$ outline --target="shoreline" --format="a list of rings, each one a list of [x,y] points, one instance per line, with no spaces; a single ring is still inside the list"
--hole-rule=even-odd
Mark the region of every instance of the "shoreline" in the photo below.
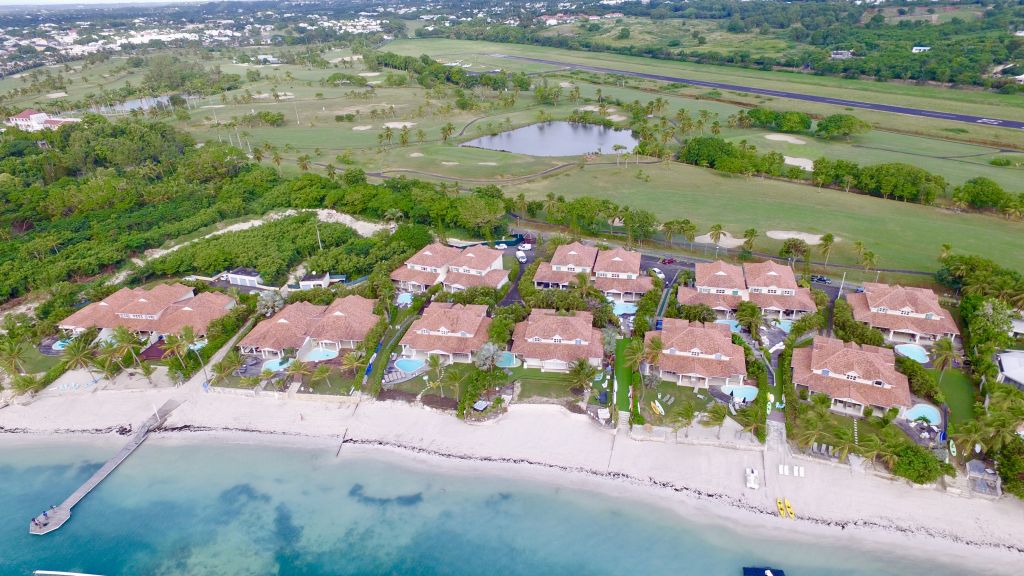
[[[670,510],[689,521],[727,526],[733,530],[756,531],[769,538],[806,539],[810,544],[825,538],[884,555],[897,548],[903,556],[934,560],[938,556],[960,563],[1004,573],[1024,558],[1024,505],[1014,499],[994,501],[962,497],[851,472],[850,468],[800,461],[808,470],[808,479],[775,476],[773,453],[685,443],[640,441],[595,426],[587,417],[570,413],[559,406],[515,404],[499,420],[485,425],[468,425],[445,413],[395,402],[366,400],[355,405],[197,394],[171,415],[165,427],[151,434],[148,443],[160,446],[196,443],[243,444],[330,451],[330,456],[384,458],[402,466],[427,466],[433,473],[465,473],[522,479],[574,489],[581,488]],[[12,447],[18,443],[63,442],[72,438],[115,445],[127,440],[117,429],[148,414],[155,395],[106,393],[74,398],[82,417],[72,418],[50,399],[0,410],[0,434]],[[775,510],[775,497],[791,498],[799,521],[786,520],[784,531]],[[744,488],[741,469],[755,465],[764,475],[759,491]],[[80,403],[88,398],[100,412],[83,412]],[[40,423],[40,413],[53,420]]]

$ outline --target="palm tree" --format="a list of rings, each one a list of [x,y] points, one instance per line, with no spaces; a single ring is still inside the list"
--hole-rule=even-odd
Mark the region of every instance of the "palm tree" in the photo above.
[[[252,153],[253,159],[258,163],[262,162],[264,155],[263,151],[259,148],[255,148]]]
[[[442,357],[436,354],[429,354],[427,360],[427,366],[432,380],[436,381],[440,380],[444,370],[444,363]]]
[[[237,349],[233,349],[226,354],[224,358],[213,366],[214,372],[214,376],[210,383],[214,384],[224,380],[233,374],[242,366],[242,359]]]
[[[450,121],[441,128],[441,132],[442,140],[446,143],[455,131],[455,127]]]
[[[688,219],[683,219],[680,223],[680,232],[691,244],[692,249],[692,243],[695,239],[697,228],[695,224]]]
[[[387,222],[396,223],[400,221],[404,218],[403,212],[399,209],[394,207],[387,209],[383,215],[383,220]]]
[[[987,451],[987,445],[992,435],[992,430],[988,428],[983,421],[976,419],[959,424],[952,436],[955,443],[961,447],[960,453],[965,460],[969,455],[974,453],[975,446],[978,446],[982,452]]]
[[[285,371],[293,382],[297,381],[301,384],[304,378],[312,374],[312,370],[308,364],[297,359],[293,359],[288,365]]]
[[[329,179],[334,180],[336,176],[336,172],[337,170],[334,164],[328,163],[325,167],[325,173]]]
[[[762,311],[757,305],[751,302],[741,302],[737,309],[736,318],[739,323],[750,332],[751,336],[755,341],[759,340],[759,329],[763,319]]]
[[[691,426],[696,416],[696,409],[693,403],[687,401],[682,403],[679,409],[672,416],[670,421],[674,430],[677,431],[681,428],[687,428]]]
[[[845,461],[851,451],[856,452],[859,446],[855,443],[852,430],[844,427],[838,427],[833,430],[830,436],[830,443],[837,447],[839,461]]]
[[[702,426],[709,427],[718,427],[717,436],[720,436],[721,429],[728,414],[728,409],[726,405],[721,403],[716,402],[705,412],[704,417],[701,422]]]
[[[645,345],[644,359],[650,367],[658,364],[664,347],[661,337],[657,336],[653,336]]]
[[[801,420],[801,428],[795,438],[799,445],[805,447],[810,446],[822,439],[826,436],[826,417],[816,412],[810,412]]]
[[[297,166],[299,167],[300,171],[305,172],[309,170],[310,166],[310,157],[307,155],[302,155],[297,158]]]
[[[862,241],[858,240],[853,243],[854,250],[858,257],[862,257],[866,249]]]
[[[941,246],[939,260],[942,261],[949,257],[952,253],[953,248],[951,244],[947,243],[943,243]]]
[[[709,237],[713,243],[717,245],[722,237],[724,233],[723,228],[721,224],[714,224],[710,229],[709,233]]]
[[[756,405],[749,405],[737,411],[736,416],[737,421],[741,424],[743,431],[755,436],[755,437],[766,428],[766,424],[762,423],[760,416],[762,409]]]
[[[23,359],[27,351],[26,349],[27,345],[24,338],[7,335],[0,342],[0,364],[7,372],[13,376],[24,373]]]
[[[314,382],[319,382],[323,384],[329,384],[329,378],[331,374],[331,367],[327,364],[318,364],[309,378],[312,384]]]
[[[862,255],[860,256],[861,260],[861,264],[866,271],[877,266],[877,261],[875,253],[871,251],[864,251]]]
[[[956,359],[956,354],[952,340],[947,336],[936,341],[933,346],[931,354],[932,361],[935,366],[939,367],[940,371],[940,376],[938,382],[940,384],[946,368]]]
[[[343,356],[341,360],[341,369],[345,372],[350,372],[354,375],[357,374],[360,369],[364,364],[362,356],[356,352],[349,352]]]
[[[462,382],[469,376],[469,372],[462,370],[456,370],[446,370],[442,377],[442,397],[443,395],[443,386],[450,386],[456,391],[454,395],[457,402],[460,400]]]
[[[597,374],[599,370],[594,366],[585,358],[580,358],[571,364],[568,376],[569,381],[573,388],[581,388],[585,390],[589,388],[594,378]]]
[[[581,272],[576,275],[576,279],[572,282],[573,292],[585,301],[588,296],[593,288],[591,280],[588,274]]]
[[[644,342],[639,339],[633,339],[627,346],[624,352],[625,360],[627,365],[633,373],[639,373],[641,367],[644,361],[646,353]]]
[[[117,326],[113,333],[113,344],[118,350],[122,358],[126,356],[130,355],[134,365],[139,365],[139,359],[137,355],[142,349],[142,343],[138,336],[123,326]]]
[[[93,347],[86,337],[77,337],[70,342],[64,350],[63,354],[63,358],[65,365],[68,369],[86,369],[93,381],[97,380],[92,370],[92,365],[94,358],[94,352]]]
[[[743,246],[746,250],[751,251],[753,250],[754,241],[758,236],[758,232],[755,228],[750,228],[745,231],[743,235],[745,240]]]
[[[835,242],[835,236],[831,233],[826,233],[820,237],[819,241],[821,254],[825,257],[825,262],[824,267],[827,272],[827,269],[829,258]]]
[[[406,146],[409,144],[410,136],[410,131],[408,126],[403,126],[399,134],[400,146]]]
[[[273,151],[271,161],[278,169],[280,172],[280,167],[283,161],[283,158],[277,150]]]

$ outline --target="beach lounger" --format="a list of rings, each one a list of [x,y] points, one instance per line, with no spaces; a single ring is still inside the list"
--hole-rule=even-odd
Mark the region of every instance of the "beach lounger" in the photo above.
[[[785,476],[789,476],[790,474],[790,469],[789,465],[785,465],[784,470],[785,470],[784,473]]]
[[[784,475],[784,466],[781,464],[779,464],[779,475]]]
[[[818,453],[818,443],[816,442],[815,441],[812,445],[812,454],[814,454]]]
[[[801,466],[799,475],[801,478],[805,477],[805,467]]]

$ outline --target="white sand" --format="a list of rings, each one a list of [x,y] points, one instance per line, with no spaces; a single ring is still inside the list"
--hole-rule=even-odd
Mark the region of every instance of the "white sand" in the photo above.
[[[580,110],[587,111],[592,111],[594,112],[599,111],[599,107],[595,105],[587,105],[582,107],[581,106]]]
[[[622,121],[627,119],[627,117],[622,115],[617,114],[613,114],[613,115],[608,116],[608,119],[614,121],[612,122],[617,122]]]
[[[349,62],[360,60],[362,60],[362,55],[351,55],[353,56],[340,57],[329,60],[331,64],[342,62],[342,61]]]
[[[419,152],[409,153],[409,157],[413,158],[417,158],[425,156],[424,155],[424,154]]]
[[[383,125],[386,127],[395,128],[400,128],[416,126],[416,122],[388,122]]]
[[[769,140],[786,142],[791,144],[802,145],[807,143],[805,141],[792,135],[774,133],[772,134],[765,135],[765,138]]]
[[[374,127],[371,125],[362,125],[358,126],[355,126],[351,129],[354,131],[364,131],[372,129]]]
[[[721,237],[717,245],[728,248],[733,248],[741,246],[744,242],[744,239],[740,238],[736,238],[727,232],[723,232]],[[714,244],[709,234],[704,234],[695,238],[695,241],[701,243]]]
[[[289,92],[278,92],[278,99],[283,100],[294,99],[294,94]],[[274,94],[265,93],[258,93],[253,96],[254,99],[272,99]]]
[[[780,240],[784,240],[794,238],[803,240],[809,245],[817,245],[821,243],[821,235],[797,231],[770,230],[765,233],[770,238]],[[834,241],[839,242],[840,238],[836,237]]]
[[[47,94],[46,97],[50,99],[55,99],[62,98],[67,96],[67,93],[62,91],[58,91],[60,92],[55,92]]]
[[[572,88],[573,86],[573,84],[569,82],[560,82],[559,86],[562,88]]]
[[[373,86],[378,85],[382,83],[382,81],[371,81],[367,82],[367,84]]]
[[[381,75],[381,73],[379,72],[362,72],[357,74],[359,75],[357,76],[368,77],[376,77]]]
[[[478,165],[485,166],[497,166],[497,163],[495,162],[478,162]]]
[[[811,159],[798,157],[784,156],[784,164],[798,167],[807,171],[813,171],[814,165],[814,161]]]
[[[454,166],[459,165],[459,162],[445,161],[440,163],[443,165],[446,166]]]
[[[155,434],[148,442],[167,445],[198,443],[256,443],[324,449],[343,458],[372,456],[394,459],[403,464],[458,473],[528,477],[576,490],[581,488],[649,502],[698,521],[743,525],[745,534],[768,537],[785,523],[786,537],[813,541],[841,539],[848,546],[921,558],[940,554],[951,563],[974,562],[988,573],[1017,574],[1022,558],[1024,504],[1010,497],[997,502],[960,497],[932,488],[912,488],[903,482],[877,477],[871,470],[853,474],[849,466],[795,458],[782,447],[731,449],[713,445],[717,432],[697,425],[666,441],[638,441],[621,432],[597,428],[586,416],[572,414],[557,405],[513,404],[503,417],[485,425],[467,425],[450,415],[397,402],[357,401],[304,401],[268,392],[251,398],[235,393],[203,393],[197,380],[171,390],[100,391],[88,394],[43,394],[31,405],[13,405],[0,411],[0,428],[23,430],[33,436],[4,435],[5,443],[26,442],[60,433],[62,442],[75,442],[80,431],[114,449],[124,438],[99,433],[122,424],[138,424],[170,396],[185,402],[166,421],[168,427],[195,427],[206,431]],[[790,498],[799,519],[781,522],[775,514],[775,497]],[[743,486],[743,468],[755,467],[764,474],[762,489],[753,492]],[[779,462],[806,467],[806,478],[778,476]],[[735,425],[721,431],[722,441],[731,441],[736,434]]]
[[[205,105],[200,108],[202,108],[206,109],[213,108],[223,108],[226,106],[222,104],[215,104],[213,105]]]

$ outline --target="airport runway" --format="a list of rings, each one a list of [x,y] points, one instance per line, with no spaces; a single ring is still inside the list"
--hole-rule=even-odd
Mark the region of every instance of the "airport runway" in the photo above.
[[[615,74],[660,81],[682,83],[699,86],[814,102],[922,117],[976,124],[981,124],[1016,129],[1024,129],[1024,122],[926,110],[906,107],[826,97],[730,84],[624,70],[570,63],[544,59],[502,54],[491,54],[491,56],[514,60],[531,62],[600,73]]]

